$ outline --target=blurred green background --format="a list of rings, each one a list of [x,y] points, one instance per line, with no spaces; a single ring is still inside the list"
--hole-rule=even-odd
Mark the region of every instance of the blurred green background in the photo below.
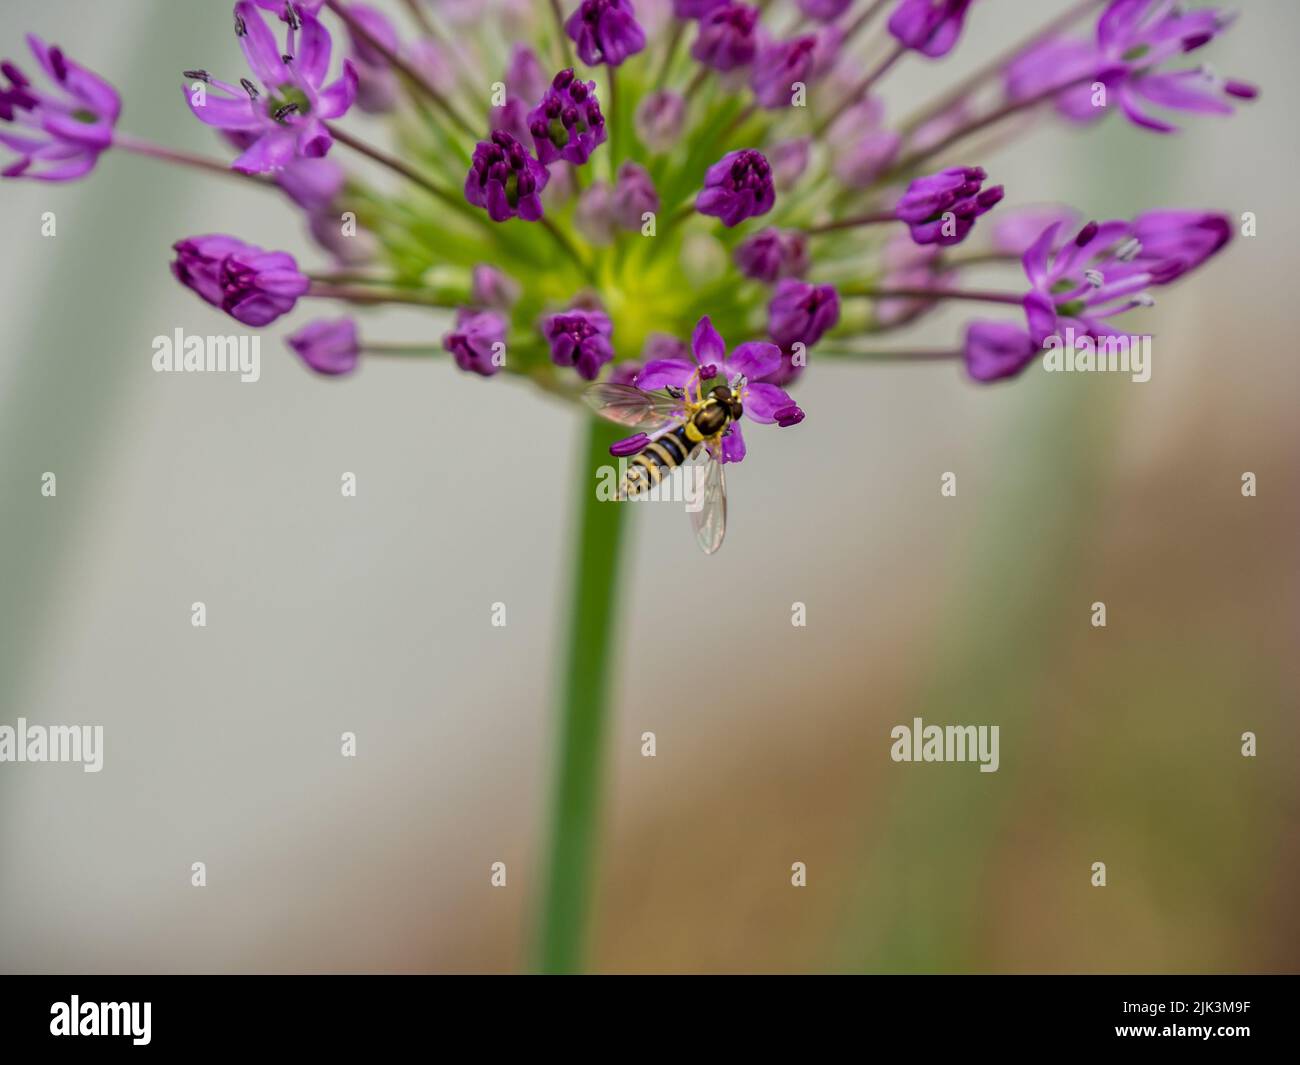
[[[950,366],[814,365],[797,392],[810,417],[795,433],[750,435],[751,458],[731,475],[731,529],[723,553],[702,558],[674,508],[639,508],[634,520],[591,964],[598,971],[1295,971],[1300,850],[1296,713],[1298,444],[1296,320],[1297,6],[1287,0],[1256,0],[1208,58],[1219,71],[1259,82],[1264,96],[1229,120],[1190,117],[1176,138],[1140,133],[1113,117],[1084,135],[1050,123],[983,163],[1015,204],[1062,200],[1099,219],[1167,205],[1256,213],[1259,231],[1168,291],[1136,328],[1157,334],[1152,382],[1033,373],[1008,386],[976,388]],[[572,488],[557,457],[554,479],[519,475],[576,447],[577,416],[511,381],[467,379],[444,362],[369,364],[352,380],[324,382],[305,373],[275,339],[307,314],[266,332],[260,383],[151,372],[152,337],[226,328],[168,274],[169,244],[185,235],[227,231],[321,264],[288,206],[238,184],[110,154],[90,181],[67,187],[4,183],[0,269],[0,721],[105,725],[105,767],[0,765],[0,967],[8,971],[512,971],[524,968],[541,865]],[[124,130],[201,152],[214,145],[180,100],[179,70],[200,65],[231,77],[243,70],[225,2],[8,0],[0,52],[20,59],[28,27],[116,82],[125,98]],[[884,85],[890,115],[903,115],[1062,4],[984,0],[951,62],[901,64]],[[1001,769],[892,763],[889,730],[913,719],[1001,726]],[[442,326],[418,312],[368,315],[369,335],[432,340]],[[915,346],[948,344],[966,316],[959,310],[927,318]],[[716,617],[694,621],[702,588],[718,588]],[[716,669],[731,678],[714,702],[698,695]],[[488,393],[501,428],[475,435]],[[358,733],[358,758],[339,757],[341,731]],[[358,473],[358,498],[339,498],[343,470]],[[958,498],[939,498],[942,472],[958,473]],[[208,629],[190,628],[192,601],[207,602]],[[508,863],[507,887],[488,886],[493,861]],[[790,887],[791,862],[807,863],[808,887]],[[210,886],[190,887],[190,862],[202,860]],[[1258,498],[1240,496],[1242,472],[1258,474]],[[1258,758],[1240,756],[1242,732],[1258,734]],[[58,237],[40,236],[42,212],[57,212]],[[1090,887],[1092,862],[1107,863],[1108,887]],[[807,603],[808,627],[790,627],[793,601]],[[494,601],[508,604],[506,629],[488,624]],[[642,732],[656,732],[658,757],[640,757]],[[58,473],[57,499],[39,493],[45,470]],[[1088,623],[1096,600],[1107,603],[1106,629]],[[990,267],[988,287],[1015,283]],[[470,442],[449,462],[447,440]]]

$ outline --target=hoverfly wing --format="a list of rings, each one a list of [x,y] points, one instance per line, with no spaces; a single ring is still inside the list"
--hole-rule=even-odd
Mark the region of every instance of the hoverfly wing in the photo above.
[[[692,479],[691,486],[695,494],[688,507],[697,542],[706,554],[713,554],[719,549],[725,537],[727,505],[725,475],[721,461],[705,446],[700,446],[690,457],[685,465],[689,471],[686,475]]]
[[[657,430],[681,421],[682,417],[681,401],[668,396],[659,396],[629,385],[601,383],[589,386],[582,394],[585,402],[597,413],[609,420],[631,428]]]

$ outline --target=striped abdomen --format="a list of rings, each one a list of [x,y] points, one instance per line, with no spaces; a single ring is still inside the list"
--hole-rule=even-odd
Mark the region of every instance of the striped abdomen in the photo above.
[[[645,449],[630,460],[623,486],[623,494],[630,499],[656,485],[675,468],[683,464],[699,444],[689,442],[685,423],[648,444]]]

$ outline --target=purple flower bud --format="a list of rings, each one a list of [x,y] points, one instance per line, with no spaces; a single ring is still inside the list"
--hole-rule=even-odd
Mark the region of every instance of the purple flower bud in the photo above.
[[[809,264],[807,240],[803,233],[795,231],[782,232],[774,228],[767,228],[748,238],[737,247],[734,256],[737,266],[746,277],[769,283],[788,277],[800,277],[807,271]]]
[[[665,90],[646,94],[635,112],[635,126],[638,137],[647,148],[654,152],[666,151],[677,143],[681,133],[685,112],[685,102],[682,96],[670,91]]]
[[[608,379],[611,384],[634,384],[643,367],[643,363],[626,361],[615,364],[612,368]]]
[[[773,171],[775,186],[785,191],[796,184],[805,171],[809,161],[811,145],[811,137],[801,137],[790,140],[779,142],[770,148],[769,157]]]
[[[540,100],[548,87],[548,82],[543,68],[535,52],[530,47],[516,42],[512,47],[510,62],[506,72],[504,81],[508,95],[526,102]]]
[[[901,0],[889,19],[888,30],[902,44],[931,58],[938,58],[946,55],[955,45],[961,33],[965,16],[972,0]]]
[[[471,275],[471,299],[476,306],[484,308],[508,312],[521,295],[521,287],[518,282],[493,266],[482,264],[473,267]]]
[[[374,261],[379,254],[378,242],[371,232],[358,228],[352,236],[344,235],[340,214],[331,210],[313,211],[308,217],[308,227],[312,238],[341,264],[352,266],[363,265]]]
[[[297,299],[307,292],[311,282],[298,270],[295,259],[286,252],[268,252],[225,235],[205,235],[181,240],[173,246],[177,256],[171,267],[174,276],[209,303],[220,308],[242,323],[255,327],[263,327],[294,308]]]
[[[574,224],[590,243],[597,245],[608,245],[614,238],[615,225],[612,190],[607,182],[595,181],[583,191],[578,200],[574,215]]]
[[[400,91],[398,80],[383,52],[377,49],[349,26],[348,30],[351,53],[358,77],[357,106],[366,113],[381,114],[391,111],[396,105]],[[367,4],[353,2],[348,9],[354,18],[369,35],[378,41],[391,53],[397,53],[400,45],[396,28],[385,14]]]
[[[813,76],[816,68],[818,39],[813,35],[805,35],[790,41],[773,41],[758,50],[750,80],[751,87],[759,104],[768,109],[778,109],[792,106],[796,84],[806,84]]]
[[[630,457],[643,451],[650,442],[649,436],[644,433],[637,433],[629,437],[621,439],[610,446],[609,451],[612,456],[618,458]]]
[[[566,69],[557,74],[552,84],[545,92],[539,105],[527,114],[527,122],[539,161],[544,165],[562,159],[574,165],[585,165],[595,147],[606,141],[605,121],[595,94],[595,83],[575,78],[573,69]]]
[[[551,316],[545,320],[543,332],[550,345],[552,362],[560,366],[574,366],[581,378],[594,381],[603,365],[613,360],[614,354],[610,340],[613,325],[604,313],[592,310],[572,310],[568,312]]]
[[[772,339],[783,348],[799,342],[810,348],[818,342],[827,330],[833,327],[839,320],[839,297],[832,285],[814,285],[795,279],[786,279],[779,282],[769,306],[768,332]]]
[[[701,19],[715,9],[725,4],[729,0],[673,0],[673,14],[679,19]]]
[[[741,3],[727,3],[714,9],[700,19],[698,35],[691,49],[691,55],[705,65],[719,71],[729,71],[753,62],[758,46],[757,28],[759,12],[757,8]]]
[[[10,89],[0,88],[0,123],[17,125],[17,136],[0,132],[0,142],[18,153],[19,158],[0,171],[0,176],[56,182],[73,181],[91,172],[101,153],[111,146],[120,109],[120,96],[108,82],[67,58],[57,46],[47,46],[41,39],[29,33],[26,40],[41,69],[54,84],[54,91],[38,91],[14,63],[5,62],[3,72],[10,83]]]
[[[496,358],[497,353],[504,350],[496,345],[504,345],[508,322],[501,314],[490,310],[479,311],[469,308],[460,308],[457,314],[457,323],[454,329],[443,337],[443,348],[452,354],[459,369],[487,377],[496,374],[501,368],[502,360]]]
[[[779,408],[772,413],[778,427],[783,428],[791,427],[803,421],[805,417],[805,412],[795,404],[792,403]]]
[[[968,325],[963,354],[967,372],[975,381],[987,382],[1017,376],[1033,361],[1041,349],[1024,329],[1006,322],[975,320]]]
[[[982,184],[987,175],[983,169],[976,167],[954,167],[913,181],[896,205],[895,217],[909,225],[912,238],[917,244],[937,244],[948,246],[959,244],[969,234],[977,218],[990,210],[1002,199],[1004,189],[1000,186],[983,189]]]
[[[744,149],[726,154],[706,172],[704,187],[696,199],[696,210],[703,214],[718,217],[726,227],[733,227],[746,219],[767,213],[775,203],[775,196],[771,168],[764,156],[755,149]]]
[[[637,20],[631,0],[583,0],[565,23],[565,31],[574,42],[578,56],[588,66],[606,64],[616,67],[632,55],[641,52],[645,46],[645,35]]]
[[[324,375],[340,375],[350,373],[355,369],[360,352],[356,322],[347,317],[334,320],[321,319],[312,322],[288,337],[286,342],[303,360],[311,370]]]
[[[847,9],[854,0],[797,0],[798,7],[806,15],[819,21],[828,22],[839,18]]]
[[[1227,216],[1211,213],[1191,211],[1158,210],[1147,212],[1134,219],[1132,235],[1139,245],[1133,262],[1147,265],[1153,276],[1153,283],[1166,284],[1197,268],[1226,245],[1232,237],[1232,224]]]
[[[624,229],[635,231],[642,229],[645,213],[658,213],[660,200],[650,175],[643,167],[631,162],[625,162],[620,166],[610,201],[615,222]]]
[[[543,216],[540,194],[550,178],[547,169],[529,154],[517,140],[505,131],[496,130],[489,141],[479,142],[474,151],[472,165],[466,179],[464,191],[467,201],[474,206],[484,207],[493,221],[500,222],[517,216],[527,221],[536,221]]]

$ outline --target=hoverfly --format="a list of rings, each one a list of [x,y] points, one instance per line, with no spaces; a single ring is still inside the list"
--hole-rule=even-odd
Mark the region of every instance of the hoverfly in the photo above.
[[[690,513],[697,541],[706,554],[715,553],[721,545],[725,534],[727,499],[722,460],[722,440],[732,424],[743,416],[740,398],[743,379],[739,376],[728,385],[719,385],[704,393],[698,370],[688,380],[684,389],[669,388],[667,396],[649,392],[631,385],[605,383],[592,385],[583,392],[584,400],[600,415],[621,425],[647,432],[649,442],[631,459],[619,493],[619,499],[631,499],[649,490],[679,466],[691,468],[694,474],[703,468],[701,506]]]

